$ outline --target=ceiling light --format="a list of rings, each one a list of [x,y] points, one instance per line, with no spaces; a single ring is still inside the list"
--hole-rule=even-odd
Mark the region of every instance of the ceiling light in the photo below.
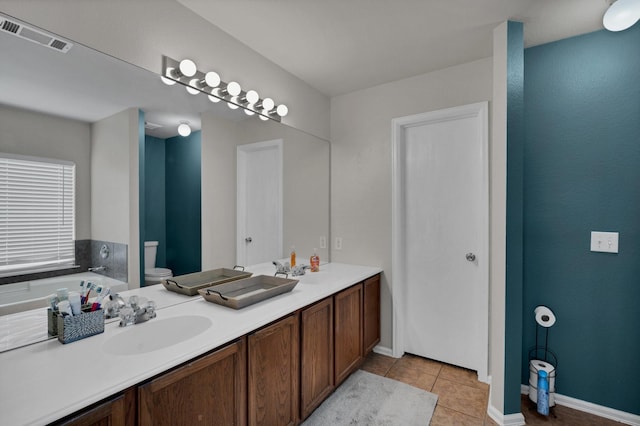
[[[178,127],[178,132],[180,136],[186,137],[190,135],[191,133],[191,129],[187,121],[183,121]]]
[[[188,59],[183,59],[179,64],[179,69],[181,74],[187,77],[192,77],[196,74],[197,70],[197,68],[195,64],[192,60]]]
[[[276,112],[280,117],[283,117],[287,115],[288,113],[288,108],[286,105],[282,104],[277,107]]]
[[[205,74],[205,84],[213,88],[217,87],[220,84],[221,80],[220,76],[215,72],[214,71],[210,71]]]
[[[634,25],[640,18],[640,0],[616,0],[607,10],[603,18],[603,24],[606,29],[610,31],[622,31],[627,29]]]

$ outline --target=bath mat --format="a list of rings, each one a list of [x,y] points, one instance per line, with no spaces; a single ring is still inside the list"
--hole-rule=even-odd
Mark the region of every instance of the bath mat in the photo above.
[[[360,370],[351,375],[334,393],[319,406],[303,424],[305,426],[348,425],[385,426],[408,425],[429,425],[432,416],[437,402],[437,395],[428,392],[400,382]]]

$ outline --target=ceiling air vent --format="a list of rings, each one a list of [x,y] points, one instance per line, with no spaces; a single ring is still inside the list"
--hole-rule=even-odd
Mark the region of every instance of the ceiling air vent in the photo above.
[[[145,129],[150,130],[155,130],[163,127],[162,125],[150,122],[145,121]]]
[[[12,34],[21,38],[50,48],[60,52],[66,53],[72,48],[73,44],[62,40],[52,35],[42,31],[11,20],[4,17],[0,16],[0,30],[7,33]]]

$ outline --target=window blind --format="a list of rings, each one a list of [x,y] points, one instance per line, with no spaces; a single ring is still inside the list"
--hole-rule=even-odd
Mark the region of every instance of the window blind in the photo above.
[[[0,275],[6,275],[75,264],[75,164],[53,160],[14,156],[0,153]]]

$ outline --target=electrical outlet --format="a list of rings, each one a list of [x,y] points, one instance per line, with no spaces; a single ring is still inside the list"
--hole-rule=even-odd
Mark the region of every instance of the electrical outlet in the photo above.
[[[340,237],[336,237],[335,242],[335,249],[337,250],[341,250],[342,248],[342,238]]]
[[[321,249],[325,249],[326,247],[326,238],[325,236],[321,236],[320,239],[320,247]]]

